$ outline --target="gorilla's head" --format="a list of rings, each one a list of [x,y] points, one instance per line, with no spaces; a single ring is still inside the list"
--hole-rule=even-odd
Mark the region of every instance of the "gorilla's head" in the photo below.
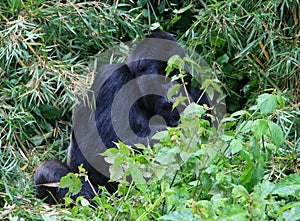
[[[167,98],[168,91],[173,87],[175,83],[170,81],[170,77],[180,72],[177,70],[173,71],[167,79],[166,76],[166,69],[168,60],[174,55],[179,55],[182,59],[184,56],[184,52],[181,46],[177,42],[176,38],[171,34],[164,32],[152,32],[147,38],[139,42],[135,47],[131,54],[126,61],[127,66],[129,67],[130,71],[137,78],[137,87],[139,91],[137,93],[141,94],[142,98],[139,102],[141,106],[145,109],[152,111],[152,115],[159,115],[164,119],[167,126],[177,126],[180,117],[178,111],[172,109],[173,101]],[[155,94],[160,94],[163,96],[149,94],[149,91],[155,91]]]

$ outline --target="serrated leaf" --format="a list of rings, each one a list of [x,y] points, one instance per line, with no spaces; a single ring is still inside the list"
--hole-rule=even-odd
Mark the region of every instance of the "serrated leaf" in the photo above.
[[[272,113],[276,110],[277,104],[277,97],[275,95],[271,94],[261,94],[257,99],[257,105],[260,110],[261,113],[264,114]]]
[[[255,137],[259,138],[266,134],[269,128],[268,127],[268,121],[266,120],[258,119],[260,120],[255,120],[253,124],[252,131],[255,136]]]
[[[275,144],[276,145],[279,147],[284,141],[284,134],[280,126],[272,122],[269,122],[269,127],[271,138],[271,139]]]
[[[278,212],[278,214],[282,213],[282,215],[277,217],[280,218],[282,220],[295,221],[299,221],[300,219],[300,202],[293,202],[295,203],[290,203],[286,205],[283,206]]]
[[[132,178],[135,183],[136,187],[142,191],[144,193],[146,192],[147,184],[145,179],[144,178],[142,173],[134,163],[130,160],[128,162],[130,174],[131,174]]]
[[[243,184],[248,183],[251,181],[251,177],[254,169],[254,162],[250,161],[247,161],[246,165],[245,166],[244,171],[240,178]]]

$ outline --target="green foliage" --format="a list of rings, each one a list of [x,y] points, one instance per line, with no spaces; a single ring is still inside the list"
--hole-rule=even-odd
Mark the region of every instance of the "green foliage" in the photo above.
[[[195,20],[189,29],[185,33],[188,38],[189,46],[195,48],[206,60],[215,69],[219,71],[219,79],[226,84],[227,96],[226,102],[229,111],[233,112],[240,109],[241,105],[245,104],[253,104],[259,94],[259,88],[264,89],[272,87],[280,90],[280,88],[299,88],[299,69],[299,12],[299,1],[267,1],[263,0],[255,1],[249,1],[243,0],[238,2],[218,1],[201,1],[204,9],[200,8]],[[293,96],[299,96],[297,91]],[[293,79],[291,82],[287,79]]]
[[[299,1],[242,0],[238,1],[195,1],[185,0],[180,2],[172,0],[148,1],[48,1],[42,0],[34,1],[10,0],[1,3],[0,8],[0,211],[0,219],[17,220],[222,220],[299,220],[299,182],[300,118],[299,103],[300,99],[299,68]],[[182,125],[154,135],[158,143],[151,147],[136,145],[144,154],[135,154],[133,148],[119,142],[119,149],[109,149],[105,157],[111,164],[111,179],[121,183],[117,195],[110,195],[103,187],[101,195],[94,199],[96,207],[80,196],[74,203],[70,198],[65,198],[65,205],[73,204],[72,209],[59,206],[46,206],[35,198],[32,180],[34,168],[47,159],[65,159],[71,127],[71,111],[79,98],[84,96],[93,81],[94,72],[88,68],[92,57],[119,42],[141,38],[151,30],[164,30],[175,34],[183,45],[202,56],[211,68],[208,72],[216,74],[222,82],[222,87],[226,92],[226,104],[229,115],[221,121],[217,128],[210,128],[207,122],[200,117],[206,108],[191,103],[182,115]],[[61,183],[76,193],[80,188],[79,180],[87,177],[83,171],[79,174],[68,175]],[[210,96],[220,91],[220,82],[214,78],[200,83]],[[183,64],[198,66],[189,58],[181,59],[175,56],[168,67],[183,69]],[[178,86],[174,86],[167,97],[173,98],[178,90]],[[178,105],[187,102],[186,97],[178,97]],[[192,84],[199,85],[197,78]],[[182,71],[179,80],[185,77]]]
[[[66,176],[61,178],[61,180],[59,184],[59,188],[69,188],[69,192],[73,195],[75,195],[79,193],[82,187],[82,185],[81,181],[76,174],[72,173],[70,173]]]
[[[239,111],[222,120],[222,124],[226,129],[225,133],[220,135],[221,143],[215,143],[214,130],[210,128],[206,121],[200,118],[204,113],[203,107],[191,103],[182,115],[181,123],[178,127],[157,133],[153,138],[160,141],[151,148],[138,145],[138,148],[143,149],[143,154],[135,153],[132,148],[120,143],[118,149],[109,149],[103,154],[108,162],[113,163],[109,170],[114,174],[118,174],[114,179],[120,182],[118,194],[121,199],[117,203],[118,212],[112,209],[108,213],[112,215],[113,219],[120,220],[126,219],[133,220],[182,220],[182,217],[189,217],[189,220],[212,220],[221,219],[244,220],[268,220],[276,218],[283,219],[284,215],[291,217],[299,208],[299,194],[298,175],[292,174],[287,176],[277,183],[269,182],[274,178],[272,174],[276,166],[274,159],[289,155],[288,150],[282,151],[281,146],[285,145],[284,138],[273,138],[283,133],[282,128],[275,123],[281,114],[277,105],[274,112],[267,115],[258,108],[251,108],[247,111]],[[269,94],[264,94],[260,97],[273,97]],[[276,95],[279,99],[283,99],[280,95]]]

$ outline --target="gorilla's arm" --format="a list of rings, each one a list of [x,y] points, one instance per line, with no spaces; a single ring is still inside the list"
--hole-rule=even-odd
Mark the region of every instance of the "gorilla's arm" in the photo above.
[[[68,166],[57,160],[50,160],[40,165],[35,174],[35,186],[37,193],[38,197],[42,199],[47,203],[52,204],[60,203],[65,196],[68,191],[67,188],[61,188],[55,187],[62,177],[67,175],[70,172],[72,172]],[[86,182],[82,178],[82,182],[83,186],[79,194],[71,196],[74,200],[79,196],[83,196],[87,199],[92,199],[95,195],[93,190],[91,186]],[[95,189],[95,185],[93,188]]]

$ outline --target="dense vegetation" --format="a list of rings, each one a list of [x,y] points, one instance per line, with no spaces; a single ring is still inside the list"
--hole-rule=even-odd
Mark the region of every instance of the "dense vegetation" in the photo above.
[[[0,218],[12,220],[79,220],[276,220],[300,220],[300,112],[299,108],[300,100],[300,0],[259,0],[219,1],[213,0],[201,1],[185,0],[180,2],[171,0],[149,1],[145,0],[133,1],[38,1],[8,0],[0,4],[0,209]],[[103,189],[103,194],[95,199],[96,208],[91,207],[86,200],[79,198],[72,207],[49,206],[34,197],[33,174],[38,165],[46,160],[57,159],[65,161],[71,127],[72,109],[92,83],[94,74],[88,67],[94,57],[119,42],[143,38],[150,30],[163,30],[175,34],[181,44],[193,49],[205,59],[219,79],[226,98],[227,114],[219,126],[225,130],[215,140],[206,138],[216,133],[199,116],[204,110],[200,107],[191,105],[183,115],[181,125],[166,132],[160,132],[155,137],[159,142],[150,149],[145,148],[145,155],[133,154],[127,146],[120,144],[119,150],[114,149],[105,154],[118,165],[128,161],[128,167],[113,167],[114,179],[121,183],[118,194],[110,195]],[[129,183],[125,178],[129,173],[135,182]],[[70,203],[70,199],[66,199],[65,205]]]

